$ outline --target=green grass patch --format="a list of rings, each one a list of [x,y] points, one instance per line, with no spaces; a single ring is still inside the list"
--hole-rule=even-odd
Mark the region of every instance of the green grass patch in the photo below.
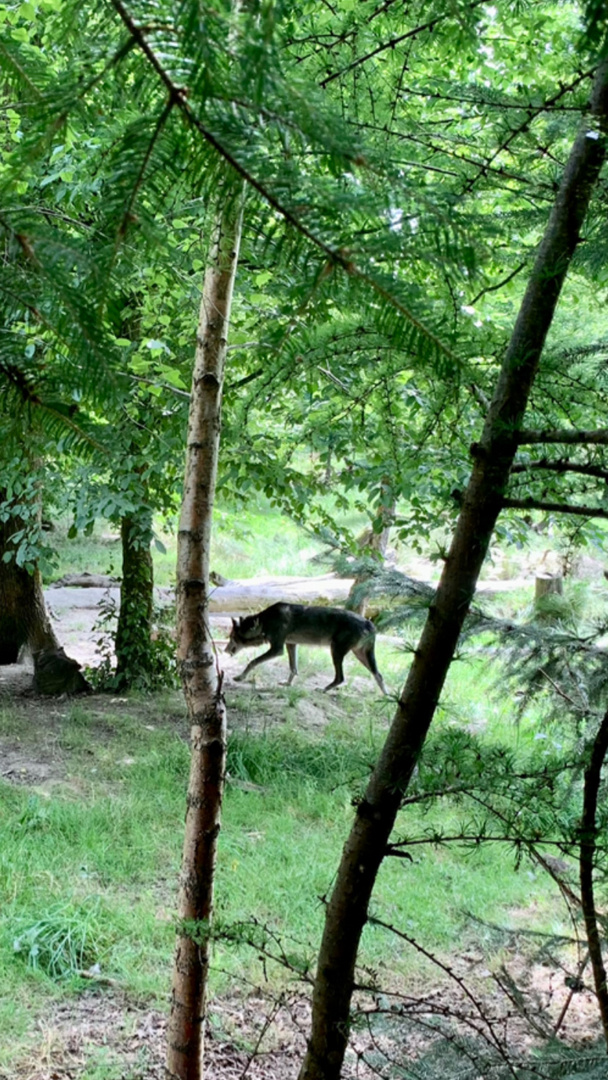
[[[21,709],[5,710],[0,717],[0,736],[18,742],[23,754],[57,752],[62,778],[49,793],[3,783],[0,790],[0,976],[4,990],[0,1003],[0,1016],[20,1038],[32,1022],[28,1004],[34,996],[40,1005],[62,994],[78,992],[85,978],[116,981],[132,994],[164,1004],[169,984],[189,756],[184,721],[166,724],[176,706],[175,697],[104,705],[94,699],[56,710],[51,728],[35,730],[42,717]],[[371,692],[368,699],[352,692],[331,703],[335,717],[320,735],[300,730],[288,723],[256,733],[236,729],[229,738],[227,785],[219,850],[216,893],[219,939],[213,947],[213,989],[221,989],[229,978],[260,978],[258,951],[248,943],[248,926],[267,927],[302,967],[313,962],[323,922],[324,906],[354,811],[381,744],[392,705]],[[551,888],[524,861],[518,873],[503,846],[487,844],[472,852],[452,845],[414,848],[412,861],[385,859],[374,896],[371,913],[434,949],[447,952],[462,945],[471,931],[465,911],[491,922],[509,923],[511,909],[526,907],[533,897],[535,927],[553,928],[557,909]],[[372,923],[365,929],[361,961],[403,978],[417,969],[418,958],[407,944]],[[415,806],[400,815],[396,835],[414,835],[436,824],[445,829],[457,824],[458,812],[445,803],[428,814]],[[471,678],[484,690],[480,666],[471,673],[464,664],[449,688],[461,723]],[[438,725],[455,725],[455,714],[446,708]],[[285,713],[290,715],[292,690],[284,691]],[[505,724],[505,737],[516,743],[517,733]],[[285,977],[271,966],[268,978]]]
[[[14,954],[31,970],[45,973],[54,981],[85,977],[87,971],[93,973],[100,968],[109,951],[107,928],[112,921],[104,910],[99,897],[86,899],[80,903],[60,902],[50,905],[41,917],[32,921],[24,917],[17,917],[14,922],[15,936],[13,940]]]
[[[312,576],[325,571],[310,559],[321,551],[322,545],[270,504],[262,495],[244,505],[216,508],[212,544],[212,568],[227,578],[250,578],[258,576],[292,575]],[[98,521],[91,534],[68,538],[69,521],[62,519],[46,537],[56,553],[56,564],[48,580],[55,580],[67,573],[93,572],[120,576],[122,556],[119,532],[107,522]],[[157,522],[156,533],[157,542],[152,547],[156,585],[172,585],[175,581],[177,539],[176,522],[169,526]]]

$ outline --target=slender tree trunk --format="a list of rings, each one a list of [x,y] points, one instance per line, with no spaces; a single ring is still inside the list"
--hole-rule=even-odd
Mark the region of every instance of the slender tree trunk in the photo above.
[[[575,141],[520,309],[479,444],[472,447],[474,464],[451,546],[385,746],[358,809],[353,827],[345,846],[332,896],[329,900],[314,989],[311,1034],[299,1080],[339,1080],[349,1029],[349,1014],[357,952],[375,879],[403,796],[430,726],[501,506],[517,445],[517,436],[556,304],[604,158],[608,108],[608,62],[601,62],[593,88],[591,113]]]
[[[608,711],[603,718],[593,744],[589,764],[585,772],[584,783],[584,797],[580,831],[581,835],[579,861],[582,906],[589,951],[605,1042],[608,1050],[608,989],[594,897],[593,874],[596,844],[598,829],[596,819],[597,803],[602,769],[608,750]]]
[[[369,543],[370,550],[384,561],[388,546],[391,528],[395,519],[396,507],[396,502],[394,494],[391,488],[390,480],[387,476],[381,483],[381,502],[376,513],[382,522],[382,528],[380,532],[372,532]]]
[[[208,928],[212,913],[214,875],[225,767],[226,737],[226,712],[208,622],[210,541],[220,435],[222,385],[231,301],[239,248],[242,217],[242,199],[219,215],[204,284],[191,395],[184,491],[178,538],[178,581],[177,585],[178,653],[191,727],[192,752],[179,904],[180,921],[175,956],[167,1055],[166,1076],[172,1080],[197,1080],[201,1076],[204,1023],[209,956]]]
[[[153,607],[153,588],[154,582],[152,557],[150,547],[152,532],[151,512],[142,510],[139,514],[124,517],[121,522],[122,565],[121,601],[115,640],[115,649],[117,662],[116,675],[120,686],[130,686],[152,668],[152,649],[151,638]]]

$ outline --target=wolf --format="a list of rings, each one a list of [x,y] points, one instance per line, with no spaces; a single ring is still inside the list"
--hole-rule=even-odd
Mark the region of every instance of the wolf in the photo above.
[[[323,690],[328,691],[344,683],[343,659],[350,650],[372,674],[382,692],[388,694],[384,681],[377,667],[374,652],[375,628],[372,622],[354,613],[336,608],[285,603],[275,603],[257,614],[232,621],[232,629],[225,651],[232,656],[244,648],[270,644],[268,651],[253,659],[236,679],[241,682],[258,665],[282,654],[286,644],[290,667],[289,686],[297,674],[297,644],[326,645],[330,646],[335,672],[334,680]]]

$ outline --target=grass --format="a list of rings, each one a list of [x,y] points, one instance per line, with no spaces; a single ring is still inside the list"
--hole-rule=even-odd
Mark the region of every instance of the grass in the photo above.
[[[189,757],[184,709],[178,694],[113,701],[92,698],[74,705],[59,702],[48,709],[29,703],[0,708],[0,740],[35,760],[54,760],[59,783],[39,789],[0,782],[0,1030],[12,1032],[0,1052],[0,1066],[12,1060],[41,1011],[88,988],[118,984],[132,998],[165,1007],[174,940],[174,923]],[[285,657],[260,672],[264,695],[242,685],[228,699],[231,732],[216,893],[218,937],[213,952],[212,993],[221,993],[238,981],[285,980],[277,966],[262,967],[257,949],[248,944],[252,919],[279,937],[299,968],[313,963],[323,920],[323,908],[353,816],[353,802],[360,796],[393,713],[393,703],[381,697],[369,675],[351,656],[345,664],[348,689],[327,697],[310,688],[333,672],[328,650],[300,650],[300,677],[291,688],[276,687],[287,671]],[[485,844],[472,851],[452,845],[415,847],[412,860],[385,859],[374,894],[372,914],[445,956],[483,942],[482,924],[511,924],[528,908],[530,928],[568,933],[554,888],[524,860],[518,870],[504,845]],[[262,501],[256,507],[218,511],[212,564],[225,577],[319,573],[313,542]],[[523,751],[535,742],[538,716],[515,727],[513,702],[496,691],[496,669],[490,657],[482,655],[452,665],[433,730],[461,729]],[[105,525],[89,538],[69,540],[61,526],[53,535],[59,554],[57,575],[76,570],[119,572],[120,542]],[[365,929],[360,963],[404,983],[416,978],[422,962],[410,945],[371,922]],[[426,816],[413,806],[400,816],[396,835],[419,835],[424,828],[457,829],[461,810],[446,802]],[[393,694],[401,689],[409,664],[409,654],[379,638],[378,664]],[[156,583],[171,584],[175,565],[175,537],[162,536],[167,552],[154,551]],[[512,618],[531,606],[532,589],[494,598],[496,613]],[[112,1075],[101,1057],[89,1076]]]
[[[323,568],[309,560],[321,550],[321,545],[261,497],[247,506],[216,509],[212,550],[212,568],[227,578],[246,578],[277,575],[312,576],[323,572]],[[57,562],[46,584],[68,573],[85,572],[120,575],[121,549],[119,533],[107,523],[98,523],[91,535],[68,539],[69,522],[65,520],[57,523],[48,540],[56,550]],[[157,524],[156,538],[160,543],[153,545],[155,583],[161,587],[175,583],[176,543],[176,521],[170,529]]]
[[[3,846],[0,860],[0,1021],[22,1039],[31,1026],[31,999],[41,1008],[52,998],[77,993],[97,978],[115,980],[133,996],[165,1003],[174,937],[173,925],[189,756],[179,698],[110,704],[94,699],[65,707],[41,752],[57,754],[63,781],[47,793],[2,783],[0,818]],[[333,699],[333,718],[320,736],[298,729],[294,722],[293,690],[278,690],[265,732],[242,730],[243,714],[231,709],[236,727],[229,741],[228,772],[217,880],[218,927],[227,929],[254,919],[280,936],[301,965],[312,963],[322,924],[323,906],[353,815],[352,801],[362,789],[386,727],[391,706],[370,691],[368,719],[359,693]],[[526,907],[534,896],[536,927],[549,928],[557,919],[552,891],[525,867],[518,873],[498,845],[487,845],[468,855],[454,847],[415,849],[413,862],[385,859],[374,896],[373,913],[441,952],[463,947],[472,932],[464,911],[490,922],[508,923],[510,909]],[[457,666],[439,724],[480,723],[482,699],[486,720],[507,727],[504,702],[488,703],[489,672],[479,663]],[[242,930],[215,944],[212,992],[222,991],[232,979],[261,978],[258,955]],[[416,971],[417,959],[409,946],[372,924],[365,930],[361,962],[405,979]],[[41,756],[40,716],[32,717],[25,708],[10,708],[0,713],[0,738],[18,740],[22,753]],[[400,820],[399,829],[413,835],[434,821],[413,808]],[[436,811],[444,827],[454,811]],[[479,692],[477,703],[469,701],[472,682]]]

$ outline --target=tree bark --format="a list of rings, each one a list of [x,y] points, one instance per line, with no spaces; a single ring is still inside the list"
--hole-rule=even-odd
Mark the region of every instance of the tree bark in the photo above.
[[[577,430],[563,429],[565,430],[545,431],[521,430],[518,436],[518,445],[547,444],[584,445],[608,445],[608,429],[592,430]]]
[[[551,471],[561,473],[571,473],[575,474],[595,477],[605,481],[608,480],[608,471],[602,467],[589,464],[581,464],[565,459],[557,461],[549,461],[545,459],[524,464],[520,463],[514,464],[511,470],[511,474],[524,473],[532,471]]]
[[[534,510],[545,513],[560,513],[575,516],[602,518],[608,518],[608,511],[600,507],[570,505],[563,503],[555,503],[532,498],[516,499],[505,497],[502,502],[503,508],[519,509],[527,511]]]
[[[34,689],[39,693],[47,695],[76,694],[89,691],[90,687],[80,672],[80,665],[65,654],[52,627],[45,603],[40,573],[36,566],[32,572],[18,565],[14,556],[16,548],[10,538],[20,530],[27,528],[27,523],[15,515],[0,523],[0,665],[17,663],[21,649],[27,645],[34,659]],[[4,554],[13,556],[9,561],[4,561]]]
[[[596,843],[598,831],[596,814],[602,767],[608,750],[608,711],[603,718],[592,747],[589,764],[585,772],[584,783],[583,811],[581,820],[579,862],[582,907],[589,952],[605,1042],[608,1050],[608,989],[594,897],[593,874]]]
[[[203,289],[190,408],[184,491],[178,537],[177,613],[179,662],[191,726],[192,751],[179,903],[180,921],[175,956],[165,1075],[172,1080],[200,1080],[209,954],[208,926],[212,915],[214,874],[225,768],[226,738],[225,705],[209,627],[209,579],[210,541],[220,435],[222,387],[232,293],[238,258],[242,217],[242,198],[237,199],[218,218]]]
[[[338,1080],[348,1039],[350,1008],[357,952],[375,879],[384,856],[395,818],[432,720],[503,500],[527,402],[560,292],[605,155],[605,139],[608,128],[608,62],[602,61],[595,76],[590,115],[575,141],[528,283],[479,443],[472,448],[474,462],[449,554],[386,742],[361,803],[343,853],[335,885],[328,906],[313,995],[311,1033],[299,1080]]]
[[[154,582],[152,557],[150,547],[152,531],[151,513],[145,511],[123,518],[121,522],[122,566],[121,598],[119,615],[115,639],[115,649],[117,662],[116,671],[117,682],[120,687],[127,687],[135,683],[150,670],[152,665],[151,638],[153,610],[153,588]]]
[[[12,516],[0,524],[0,664],[16,664],[21,648],[28,645],[34,653],[45,648],[57,648],[59,644],[50,622],[45,603],[40,576],[37,569],[32,573],[17,563],[13,556],[8,562],[4,560],[4,554],[14,556],[16,548],[11,539],[17,532],[26,528],[26,523],[18,517]]]

